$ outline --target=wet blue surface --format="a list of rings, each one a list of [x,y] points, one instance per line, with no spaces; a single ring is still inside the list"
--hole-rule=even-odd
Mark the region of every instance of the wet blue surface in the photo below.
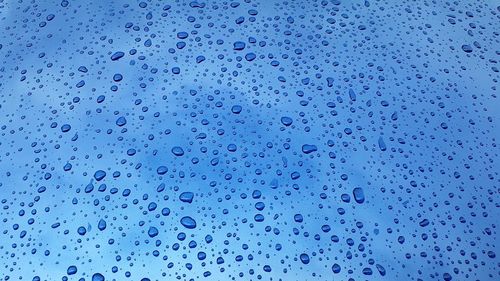
[[[498,94],[500,47],[500,7],[498,1],[206,1],[0,1],[0,280],[379,280],[500,280],[498,252],[499,184],[498,146],[500,106]]]

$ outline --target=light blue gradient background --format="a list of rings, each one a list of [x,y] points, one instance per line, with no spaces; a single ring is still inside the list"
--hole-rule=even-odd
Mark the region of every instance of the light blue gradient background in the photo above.
[[[381,11],[382,2],[372,1],[368,9],[359,1],[342,1],[339,14],[346,10],[359,15],[350,31],[343,34],[337,24],[327,39],[331,45],[307,51],[302,57],[314,56],[324,73],[321,81],[326,89],[326,77],[335,77],[331,95],[300,84],[303,74],[294,78],[264,62],[259,70],[265,74],[257,84],[263,84],[258,97],[247,92],[253,85],[252,63],[245,62],[240,75],[230,80],[210,75],[225,65],[230,73],[236,64],[216,59],[220,51],[189,41],[188,46],[173,56],[166,51],[179,40],[168,37],[173,32],[193,30],[174,2],[167,18],[160,18],[161,8],[141,9],[132,1],[133,10],[123,8],[124,1],[72,1],[63,9],[58,1],[41,1],[36,5],[3,0],[0,11],[2,39],[0,80],[1,108],[0,162],[0,199],[6,199],[0,217],[7,220],[0,224],[0,279],[31,280],[36,274],[43,280],[61,280],[70,264],[78,266],[78,273],[68,280],[89,279],[94,272],[100,272],[109,280],[125,280],[125,271],[131,271],[131,279],[172,280],[180,275],[180,280],[230,280],[256,280],[259,273],[263,280],[401,280],[431,280],[430,275],[471,267],[450,262],[465,259],[457,251],[445,251],[446,244],[461,247],[475,241],[478,245],[463,250],[479,253],[475,264],[483,263],[470,280],[498,280],[498,261],[480,253],[483,249],[498,252],[497,231],[486,237],[481,230],[498,222],[498,148],[494,145],[500,134],[497,128],[500,104],[494,97],[493,73],[485,61],[460,51],[467,31],[446,25],[447,10],[436,5],[419,5],[421,14],[404,25],[396,22],[414,15],[385,17],[401,1],[389,1],[385,11]],[[239,5],[242,16],[254,4],[260,18],[282,16],[281,25],[289,15],[316,35],[315,24],[327,22],[317,18],[311,3],[290,2],[288,8],[272,0]],[[225,152],[226,145],[234,142],[240,147],[233,157],[241,157],[240,145],[249,149],[246,153],[263,152],[270,155],[259,163],[257,158],[248,158],[254,165],[244,168],[245,159],[226,165],[224,156],[216,168],[210,166],[211,153],[200,154],[197,133],[208,133],[202,145]],[[357,93],[356,107],[372,100],[374,112],[384,111],[387,121],[367,117],[367,109],[351,114],[347,108],[336,108],[340,115],[322,121],[317,114],[330,112],[325,103],[336,100],[337,89],[346,103],[351,88]],[[230,55],[242,55],[231,50],[233,42],[255,36],[258,41],[269,35],[267,47],[248,47],[259,56],[284,52],[273,40],[272,26],[265,32],[248,34],[250,27],[219,35]],[[220,114],[227,132],[222,138],[190,119],[189,113],[203,110],[205,116],[229,111],[234,103],[244,107],[240,115]],[[124,33],[126,21],[146,27],[145,11],[152,11],[157,24],[150,29],[157,34],[152,47],[145,49],[143,32]],[[357,139],[345,149],[336,134],[343,131],[348,117],[356,120],[349,126],[366,128],[379,127],[379,131],[362,130],[367,140],[362,146]],[[408,25],[422,26],[425,22],[446,31],[445,43],[458,48],[451,51],[447,45],[429,44],[420,32]],[[367,236],[366,249],[373,254],[345,261],[346,239],[352,237],[358,245],[361,234]],[[263,192],[265,222],[248,227],[257,211],[250,193],[257,188]],[[341,203],[340,195],[362,185],[368,201],[361,205]],[[345,83],[342,79],[356,73],[379,76],[376,66],[384,67],[385,82],[365,79],[366,92],[355,79]],[[430,220],[440,238],[422,241],[417,213]],[[360,273],[370,256],[385,267],[387,275],[381,278],[373,265],[374,275],[368,278]],[[498,16],[489,15],[475,19],[487,27],[484,37],[499,29]],[[108,191],[100,193],[91,175],[98,169],[106,170]],[[303,90],[319,106],[316,110],[299,106],[296,91]],[[467,223],[452,228],[439,223],[446,215],[467,217]],[[304,161],[297,192],[289,176],[298,160]],[[427,167],[425,171],[405,180],[406,171],[396,163]],[[437,82],[414,78],[424,62],[431,61],[426,70],[437,78]],[[199,222],[195,230],[182,229],[178,219],[188,214]],[[497,58],[498,38],[481,43],[489,56]],[[320,157],[299,153],[303,143],[316,143]],[[189,205],[178,200],[181,191],[195,191],[195,201]],[[48,187],[33,208],[19,206],[31,202],[39,186]],[[115,72],[124,76],[117,93],[109,90]],[[281,130],[280,116],[294,116],[294,127]],[[114,122],[120,116],[127,116],[127,132],[121,134]],[[170,152],[173,146],[184,146],[187,155],[176,160]],[[207,252],[207,266],[202,268],[195,255],[200,250]],[[352,51],[367,35],[372,38],[363,44],[379,48]],[[466,207],[473,196],[485,204],[485,209]],[[50,12],[57,16],[43,28],[35,27]],[[123,59],[112,63],[109,55],[119,50],[127,53]],[[146,234],[150,225],[159,228],[160,234],[152,240]],[[127,54],[132,47],[147,58],[142,62]],[[427,185],[405,193],[411,179]],[[168,175],[159,178],[155,169],[162,164],[169,167]],[[440,95],[447,106],[443,110],[429,102]],[[378,136],[383,136],[389,151],[381,152],[377,146]],[[155,77],[144,90],[139,87],[140,77]],[[151,201],[158,203],[158,209],[144,216],[143,212]],[[96,226],[100,218],[106,218],[108,228],[100,233]],[[165,206],[171,209],[170,217],[153,217]],[[349,233],[357,221],[364,222],[362,233]],[[377,29],[361,33],[354,27],[361,23]],[[310,264],[304,266],[298,258],[305,251],[311,258]],[[92,227],[83,238],[76,233],[78,226]],[[440,259],[418,257],[423,249],[431,255],[443,254]],[[342,273],[334,275],[330,267],[334,262],[342,265]],[[88,195],[82,190],[92,180],[97,188]],[[294,69],[292,61],[279,59],[284,70]],[[159,69],[156,75],[140,68],[143,63]],[[457,60],[467,70],[443,74],[442,68],[459,70]],[[267,225],[281,229],[279,236],[263,230]],[[328,234],[320,231],[326,217],[332,229]],[[59,127],[66,122],[72,126],[70,133],[62,134]],[[103,200],[113,186],[120,190],[108,201]],[[71,111],[68,104],[76,95],[82,99]],[[305,111],[309,124],[300,124],[299,111]],[[406,146],[389,140],[389,136],[405,138]],[[196,66],[194,58],[201,53],[208,60]],[[195,250],[184,249],[191,239],[199,243]],[[305,216],[302,224],[293,222],[295,212]],[[405,57],[416,48],[428,55]],[[181,230],[189,235],[182,243],[175,238]],[[173,76],[169,70],[174,66],[181,67],[181,75]],[[284,139],[292,138],[290,151],[283,150]],[[469,155],[475,156],[468,171],[463,168]],[[187,165],[192,155],[200,158],[199,165]],[[302,39],[290,37],[294,44],[302,43],[309,34],[303,33]],[[209,233],[215,240],[207,246],[202,238]],[[398,122],[390,121],[390,113],[399,110]],[[74,166],[70,173],[62,170],[67,160]],[[223,255],[225,272],[214,261]],[[127,199],[120,195],[125,187],[133,191]],[[83,78],[87,84],[79,90],[73,86]],[[268,183],[278,178],[279,188],[271,189]],[[137,149],[136,156],[126,156],[128,147]],[[227,25],[233,27],[236,16],[228,15]],[[83,64],[90,70],[84,75],[76,69]],[[343,124],[330,128],[320,125],[338,121]],[[167,184],[164,193],[155,192],[160,183]],[[95,102],[101,93],[107,96],[102,105]],[[194,104],[210,103],[210,107],[193,109]],[[329,241],[333,233],[340,237],[339,244]],[[397,243],[398,235],[406,235],[406,244]],[[27,69],[27,81],[20,81],[22,69]],[[278,83],[278,75],[287,75],[287,83]],[[241,263],[233,261],[238,253],[246,258]],[[445,120],[450,129],[443,131],[438,126]],[[265,171],[260,177],[252,173],[257,167]],[[391,148],[402,148],[406,153],[390,153]],[[177,252],[170,248],[176,241],[182,245]],[[332,161],[327,155],[332,149],[338,156]],[[391,104],[387,110],[379,103],[385,99]],[[272,273],[262,271],[264,264],[272,266]],[[337,215],[338,206],[346,209],[346,215]],[[325,145],[327,138],[335,142],[333,149]],[[461,172],[461,180],[453,179],[453,171]],[[228,171],[234,176],[230,182],[223,179]],[[25,239],[18,238],[21,230],[29,231]],[[214,102],[223,100],[223,108],[214,108]],[[289,168],[283,168],[281,157],[287,158]],[[299,236],[292,234],[293,226],[302,230]],[[469,117],[477,121],[473,128],[467,124]],[[446,161],[442,154],[453,155],[454,161]],[[397,34],[405,39],[405,46],[395,39]],[[285,172],[280,178],[273,171],[279,168]],[[191,272],[183,266],[187,262],[194,264]],[[188,94],[191,88],[199,92],[194,98]],[[207,184],[216,180],[218,192]],[[495,1],[484,1],[490,8],[494,10]],[[283,245],[282,251],[273,250],[277,242]],[[121,171],[121,176],[113,180],[111,173]],[[464,142],[465,150],[456,144],[457,138]],[[440,254],[432,251],[436,244],[442,248]],[[144,100],[140,107],[133,104],[137,98]],[[21,208],[27,210],[23,218],[17,215]],[[50,180],[42,179],[46,172],[53,174]],[[207,270],[213,274],[206,279],[201,275]],[[349,175],[349,181],[339,180],[344,173]],[[56,230],[49,227],[56,222],[62,223]],[[11,228],[15,222],[21,226],[17,232]],[[419,208],[420,197],[429,199]],[[146,140],[149,133],[156,135],[153,141]],[[319,196],[321,191],[329,196],[323,201]],[[428,211],[436,201],[438,211]],[[163,241],[160,247],[153,246],[156,239]],[[214,95],[216,101],[208,102],[207,95]],[[407,261],[404,253],[417,255]],[[148,112],[140,112],[141,106],[149,106]],[[167,129],[173,130],[170,135],[159,134]],[[248,263],[247,254],[253,254],[254,260]],[[175,124],[186,115],[184,125]],[[42,163],[49,165],[43,172],[39,167]],[[314,234],[321,234],[321,241],[314,240]],[[161,257],[150,255],[157,248]],[[251,267],[257,272],[252,276],[247,273]],[[179,171],[185,171],[185,179],[179,178]],[[248,251],[241,248],[243,243],[250,245]],[[442,265],[433,263],[441,260],[450,261]],[[199,36],[209,32],[200,27]],[[115,245],[107,245],[110,238],[115,239]],[[59,128],[48,127],[55,120]],[[312,127],[309,133],[304,132],[305,125]],[[479,214],[472,221],[470,211]],[[69,141],[76,132],[79,140]],[[47,257],[42,253],[48,249],[52,253]],[[325,63],[327,51],[333,54]],[[275,146],[266,150],[267,141]],[[114,264],[120,271],[111,273]],[[239,199],[242,192],[250,198]],[[27,225],[32,216],[36,223]],[[195,103],[197,97],[207,102]],[[139,171],[133,167],[142,162]],[[238,237],[225,237],[236,232]],[[149,200],[141,200],[147,192]],[[195,57],[185,59],[189,52]],[[134,38],[143,37],[137,44]]]

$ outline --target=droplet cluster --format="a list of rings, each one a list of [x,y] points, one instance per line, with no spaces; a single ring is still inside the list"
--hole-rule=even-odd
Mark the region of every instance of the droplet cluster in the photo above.
[[[0,280],[75,280],[82,281],[141,280],[349,280],[458,280],[500,280],[499,238],[496,226],[500,217],[499,150],[495,141],[500,137],[499,67],[500,53],[500,3],[490,0],[467,1],[407,0],[274,0],[194,1],[0,0],[0,257]]]

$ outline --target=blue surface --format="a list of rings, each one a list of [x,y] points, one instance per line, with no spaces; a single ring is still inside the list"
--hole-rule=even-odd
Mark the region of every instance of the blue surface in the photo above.
[[[500,7],[498,1],[206,1],[0,1],[0,280],[446,280],[500,280],[497,222],[500,216],[498,148],[500,107],[498,91],[500,48]]]

